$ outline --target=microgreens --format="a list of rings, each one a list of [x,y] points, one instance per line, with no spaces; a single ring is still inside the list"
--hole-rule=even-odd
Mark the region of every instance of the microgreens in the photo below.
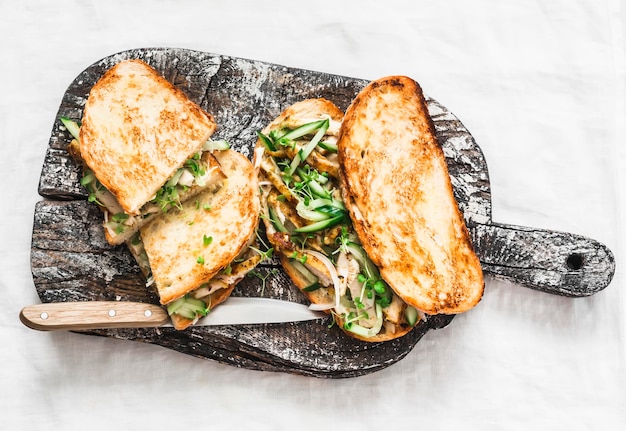
[[[205,175],[206,171],[201,161],[201,153],[196,153],[194,156],[186,161],[183,167],[178,170],[175,175],[158,190],[155,197],[151,201],[159,206],[164,213],[173,207],[182,210],[182,204],[180,200],[180,193],[189,189],[188,186],[178,183],[181,174],[185,169],[192,173],[193,177],[196,179]],[[200,202],[195,200],[196,209],[199,209]]]
[[[114,214],[111,218],[111,220],[117,223],[121,223],[125,221],[129,218],[129,215],[125,213],[122,212]]]
[[[248,274],[257,278],[260,280],[262,284],[261,289],[260,296],[263,296],[266,284],[267,279],[272,275],[274,275],[278,273],[278,269],[274,268],[270,270],[269,270],[267,274],[264,275],[258,271],[254,270],[249,272]]]
[[[304,254],[299,255],[297,251],[294,251],[291,256],[290,258],[296,260],[298,260],[300,263],[305,264],[307,260],[307,256],[308,255]]]
[[[261,261],[268,260],[270,260],[273,255],[274,249],[275,248],[270,248],[264,251],[261,250],[257,248],[250,246],[249,248],[257,253],[261,256]]]

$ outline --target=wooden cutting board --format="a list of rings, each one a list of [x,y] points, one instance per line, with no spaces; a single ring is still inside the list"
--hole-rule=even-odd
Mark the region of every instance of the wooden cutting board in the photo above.
[[[346,77],[238,58],[182,49],[149,48],[129,50],[107,57],[88,67],[72,82],[63,97],[57,115],[80,119],[90,88],[106,70],[121,60],[135,58],[144,60],[214,116],[220,127],[215,137],[228,140],[234,149],[251,158],[257,132],[289,105],[304,98],[325,97],[345,110],[357,93],[367,84],[366,80]],[[463,214],[486,275],[509,280],[539,290],[565,296],[582,297],[597,293],[610,283],[615,267],[613,255],[608,248],[594,240],[574,234],[492,223],[490,187],[487,167],[483,154],[471,135],[454,115],[434,99],[427,97],[428,106],[447,159],[456,199]],[[36,204],[32,241],[31,265],[35,287],[42,301],[106,300],[158,302],[158,296],[145,286],[139,269],[124,246],[111,247],[103,237],[101,211],[86,201],[87,193],[78,182],[82,174],[65,149],[71,138],[55,120],[40,179],[39,194],[46,199]],[[428,331],[444,327],[452,321],[453,316],[433,316],[402,338],[384,343],[367,343],[351,339],[335,326],[330,318],[298,323],[208,327],[195,327],[181,332],[171,328],[85,331],[90,334],[151,343],[191,355],[249,369],[285,372],[326,378],[356,377],[382,369],[402,359]],[[264,296],[302,303],[307,301],[284,275],[277,261],[261,265],[255,275],[245,279],[234,292],[233,296]]]

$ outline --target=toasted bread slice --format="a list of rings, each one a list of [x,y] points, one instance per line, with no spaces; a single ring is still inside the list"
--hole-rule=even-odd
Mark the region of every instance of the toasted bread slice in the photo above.
[[[427,314],[452,314],[467,311],[477,304],[482,297],[484,284],[480,263],[473,249],[463,217],[456,203],[442,148],[436,138],[433,125],[420,87],[414,80],[402,76],[392,76],[373,81],[360,92],[346,112],[337,145],[342,177],[342,193],[357,233],[366,252],[379,269],[381,275],[402,299]]]
[[[257,245],[256,237],[252,237],[247,245],[231,264],[221,270],[217,274],[194,290],[188,293],[188,297],[202,301],[205,305],[206,310],[210,312],[229,297],[238,283],[262,261],[262,256],[254,249]],[[144,245],[139,235],[136,235],[126,243],[129,250],[137,262],[144,276],[149,280],[148,284],[152,286],[154,282],[150,265]],[[182,330],[196,323],[202,315],[196,312],[193,318],[184,316],[174,311],[170,316],[173,325],[177,330]]]
[[[207,282],[221,270],[226,267],[242,252],[256,232],[260,208],[257,176],[251,163],[245,156],[233,150],[217,151],[215,156],[227,177],[218,191],[205,190],[182,204],[182,210],[172,211],[160,215],[140,229],[140,233],[161,303],[167,304],[183,296]]]
[[[139,216],[140,210],[187,160],[202,149],[203,145],[216,130],[216,124],[212,116],[204,111],[147,64],[139,60],[127,60],[119,63],[106,72],[91,90],[85,107],[80,130],[80,156],[105,188],[113,194],[125,213]]]

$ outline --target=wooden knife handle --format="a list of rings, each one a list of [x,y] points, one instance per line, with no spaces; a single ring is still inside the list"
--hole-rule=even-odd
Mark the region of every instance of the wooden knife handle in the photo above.
[[[111,301],[81,301],[77,302],[62,302],[38,304],[24,307],[19,315],[22,323],[32,329],[45,331],[64,330],[77,331],[95,329],[144,327],[155,327],[160,326],[169,321],[169,316],[163,308],[157,305],[137,302]]]
[[[509,280],[534,289],[564,296],[577,297],[589,296],[602,290],[610,283],[615,271],[615,260],[613,254],[605,245],[587,237],[568,233],[495,223],[483,225],[479,224],[470,227],[470,233],[484,272],[498,278]]]

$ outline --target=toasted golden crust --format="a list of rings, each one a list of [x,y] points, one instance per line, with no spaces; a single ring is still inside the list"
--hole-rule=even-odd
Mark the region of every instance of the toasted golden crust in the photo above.
[[[346,112],[338,141],[338,150],[342,179],[342,192],[355,228],[366,252],[379,269],[382,276],[401,298],[418,309],[430,314],[463,312],[475,306],[482,297],[484,284],[480,263],[474,252],[463,218],[455,200],[443,152],[435,136],[434,130],[421,89],[415,81],[407,77],[393,76],[374,81],[361,91]]]
[[[181,297],[209,280],[238,256],[256,231],[259,216],[258,181],[252,165],[246,157],[232,150],[227,150],[214,153],[226,176],[223,185],[217,192],[207,190],[184,202],[182,211],[174,210],[164,214],[151,221],[140,230],[141,235],[161,302],[165,304]]]
[[[154,196],[157,191],[185,161],[198,151],[216,129],[216,124],[212,116],[204,111],[144,62],[137,60],[127,60],[119,63],[105,73],[92,89],[85,107],[80,132],[80,149],[81,157],[94,173],[98,179],[115,197],[126,213],[137,216],[141,207]]]

